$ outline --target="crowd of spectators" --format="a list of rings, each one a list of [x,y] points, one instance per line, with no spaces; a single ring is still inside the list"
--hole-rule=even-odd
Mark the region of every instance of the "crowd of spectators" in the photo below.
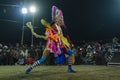
[[[103,41],[98,42],[94,41],[88,42],[83,42],[80,47],[79,45],[75,50],[74,48],[74,52],[77,52],[75,53],[75,57],[76,61],[75,64],[88,64],[103,65],[107,65],[107,63],[111,61],[111,60],[115,54],[120,53],[120,45],[118,41],[118,38],[114,37],[114,38],[110,40],[112,41],[106,42],[101,42]],[[118,57],[120,57],[119,55]]]
[[[120,52],[118,40],[117,38],[114,38],[110,41],[112,42],[99,42],[95,41],[83,42],[79,45],[72,48],[72,49],[74,52],[75,59],[75,63],[74,63],[75,65],[84,64],[88,64],[101,65],[105,65],[111,60],[115,53],[119,53]],[[18,43],[14,46],[10,44],[9,45],[1,44],[0,45],[0,65],[16,65],[20,64],[21,65],[32,64],[33,62],[41,57],[44,49],[45,48],[45,44],[40,42],[38,45],[32,46],[28,46],[26,45],[20,46]],[[49,65],[51,64],[55,64],[54,57],[53,53],[51,53],[50,56],[49,56],[44,64],[49,64]]]
[[[24,45],[20,46],[18,43],[14,46],[10,44],[9,45],[1,44],[0,45],[0,65],[8,65],[23,64],[32,64],[34,60],[39,59],[37,58],[41,57],[43,49],[44,49],[44,44],[43,46],[40,42],[40,44],[35,46],[30,46]]]

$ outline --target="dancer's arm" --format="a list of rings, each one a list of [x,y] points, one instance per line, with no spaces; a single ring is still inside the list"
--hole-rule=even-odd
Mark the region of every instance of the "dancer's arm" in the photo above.
[[[29,29],[31,29],[32,35],[33,35],[37,38],[42,38],[46,40],[46,37],[42,35],[37,35],[39,34],[35,33],[32,25],[31,22],[27,22],[26,24]]]

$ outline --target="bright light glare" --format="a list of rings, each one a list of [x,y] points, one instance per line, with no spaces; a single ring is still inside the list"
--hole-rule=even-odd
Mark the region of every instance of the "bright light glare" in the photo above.
[[[36,11],[36,7],[35,6],[31,6],[30,8],[30,12],[35,13]]]
[[[27,14],[28,10],[27,12],[27,8],[22,8],[22,12],[23,14]]]

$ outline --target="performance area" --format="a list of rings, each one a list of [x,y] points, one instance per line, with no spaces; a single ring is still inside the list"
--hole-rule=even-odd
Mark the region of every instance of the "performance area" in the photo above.
[[[67,72],[67,65],[49,66],[39,66],[34,69],[30,74],[25,74],[25,69],[29,67],[27,66],[21,66],[18,65],[14,66],[0,66],[0,80],[119,80],[120,74],[120,67],[116,66],[104,66],[88,65],[74,65],[73,68],[75,68],[77,71],[77,73],[71,73]]]
[[[80,0],[74,1],[74,5],[72,0],[49,0],[51,1],[45,0],[0,0],[0,80],[120,80],[120,26],[120,5],[119,7],[120,1],[118,0],[100,0],[96,1],[88,0],[89,1],[84,0]]]

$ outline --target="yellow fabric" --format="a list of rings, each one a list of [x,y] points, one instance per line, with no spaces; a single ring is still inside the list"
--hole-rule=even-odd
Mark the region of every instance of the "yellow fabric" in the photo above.
[[[65,44],[69,49],[70,47],[70,45],[67,39],[66,40],[66,36],[65,38],[62,34],[60,37],[64,45]]]
[[[72,64],[76,63],[75,62],[75,57],[73,53],[72,58]]]
[[[41,23],[43,26],[48,28],[51,29],[50,25],[51,24],[46,21],[47,20],[42,19],[41,18]]]

